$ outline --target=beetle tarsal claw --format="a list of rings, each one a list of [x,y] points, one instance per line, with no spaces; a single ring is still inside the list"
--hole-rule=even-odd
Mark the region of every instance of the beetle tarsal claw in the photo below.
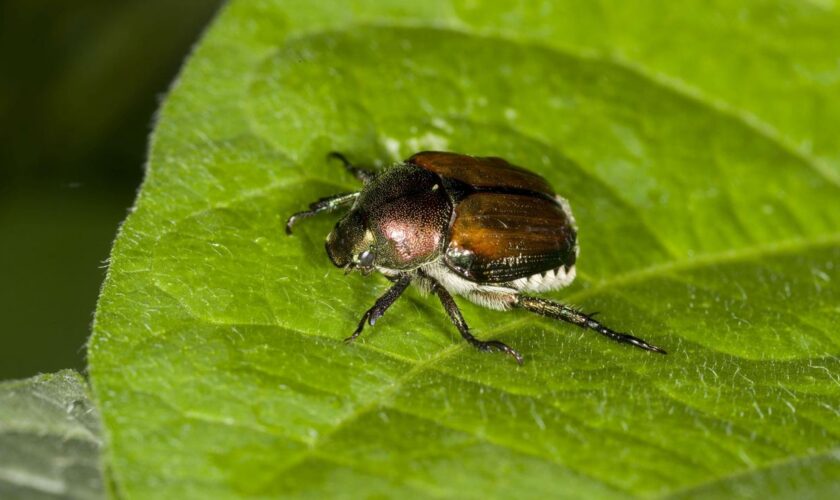
[[[285,231],[287,235],[292,235],[293,233],[293,226],[296,220],[296,215],[291,215],[287,220],[285,226]]]
[[[474,345],[480,350],[489,352],[495,350],[503,352],[513,357],[519,365],[523,364],[524,359],[522,355],[512,348],[500,341],[495,340],[483,341],[475,340]]]
[[[344,343],[352,343],[362,332],[364,328],[365,323],[369,315],[368,313],[365,313],[355,331],[348,337],[344,339]]]
[[[636,337],[628,334],[619,334],[623,336],[623,338],[621,341],[628,343],[640,348],[651,352],[655,352],[661,354],[667,354],[667,351],[661,348],[654,345],[650,344],[642,339]]]
[[[616,332],[600,324],[594,329],[602,334],[619,342],[629,344],[647,351],[654,352],[661,354],[668,354],[665,350],[647,342],[647,341],[629,334]],[[595,321],[590,319],[589,321]]]

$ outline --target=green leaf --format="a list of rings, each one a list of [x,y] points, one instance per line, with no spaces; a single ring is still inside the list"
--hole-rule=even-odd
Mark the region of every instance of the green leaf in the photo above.
[[[840,495],[840,272],[840,144],[832,138],[840,123],[837,12],[817,3],[729,2],[710,10],[707,2],[664,2],[648,5],[512,2],[283,2],[239,0],[228,5],[193,54],[162,110],[152,141],[147,177],[134,210],[118,236],[98,310],[89,354],[92,379],[108,439],[107,458],[118,493],[143,497],[313,496],[590,497],[729,495]],[[459,300],[476,336],[503,340],[527,356],[522,368],[503,356],[477,352],[461,340],[437,303],[411,290],[352,346],[341,342],[388,283],[381,277],[343,276],[325,257],[322,241],[336,217],[307,220],[292,238],[282,234],[285,218],[315,199],[359,185],[324,155],[334,149],[363,164],[383,166],[424,148],[501,156],[541,173],[571,201],[580,229],[579,279],[572,288],[548,295],[601,313],[603,322],[667,348],[669,356],[651,355],[563,324],[519,313],[490,312]]]
[[[0,498],[59,498],[92,499],[105,497],[99,463],[101,442],[99,417],[89,398],[85,381],[76,371],[64,370],[54,374],[41,375],[24,380],[0,383]]]

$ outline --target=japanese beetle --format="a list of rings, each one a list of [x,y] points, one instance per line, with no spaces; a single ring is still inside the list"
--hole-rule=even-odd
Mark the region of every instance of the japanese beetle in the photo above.
[[[516,351],[498,340],[481,341],[473,336],[452,296],[460,295],[479,305],[496,310],[524,309],[548,317],[565,321],[646,350],[665,354],[664,350],[634,336],[613,331],[586,314],[560,303],[522,293],[556,290],[573,282],[578,251],[576,225],[568,202],[556,194],[543,177],[495,157],[474,157],[457,153],[427,151],[418,153],[380,173],[354,166],[340,153],[330,153],[365,185],[360,191],[323,198],[311,204],[308,210],[293,214],[286,223],[286,233],[291,235],[293,225],[302,218],[350,207],[326,238],[326,251],[333,264],[348,271],[358,270],[366,275],[376,269],[394,283],[362,317],[358,327],[346,341],[353,341],[360,335],[366,322],[372,326],[413,282],[425,293],[434,293],[465,340],[482,351],[499,350],[511,355],[521,364],[523,357]]]

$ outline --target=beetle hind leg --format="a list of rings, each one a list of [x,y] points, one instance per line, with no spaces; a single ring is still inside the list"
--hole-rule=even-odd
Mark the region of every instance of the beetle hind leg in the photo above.
[[[629,344],[645,350],[662,354],[668,354],[665,350],[649,343],[642,339],[628,334],[620,333],[610,329],[592,318],[598,313],[587,315],[568,306],[560,303],[536,297],[520,295],[512,305],[543,316],[568,322],[587,329],[593,330],[618,342]]]

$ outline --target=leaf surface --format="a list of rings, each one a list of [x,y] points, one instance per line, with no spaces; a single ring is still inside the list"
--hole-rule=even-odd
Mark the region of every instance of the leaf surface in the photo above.
[[[730,5],[708,12],[700,2],[654,4],[629,13],[623,3],[451,2],[317,2],[234,1],[224,10],[192,56],[163,108],[152,139],[147,177],[135,208],[117,239],[99,306],[89,355],[92,378],[108,436],[108,459],[117,491],[129,496],[304,496],[593,497],[797,494],[836,495],[840,478],[840,333],[840,272],[840,154],[822,128],[840,124],[837,96],[837,14],[831,9],[771,2]],[[567,326],[517,312],[493,312],[459,301],[477,337],[501,339],[527,356],[521,369],[502,356],[478,353],[462,342],[437,303],[411,290],[353,346],[341,342],[388,283],[382,277],[343,276],[325,257],[322,240],[335,220],[328,216],[305,221],[291,238],[283,235],[284,218],[318,198],[359,186],[324,155],[338,149],[360,164],[381,167],[425,148],[500,156],[540,173],[571,202],[580,230],[579,281],[551,297],[601,312],[601,321],[667,348],[668,357],[651,355]],[[780,23],[788,36],[784,44],[772,44]]]

